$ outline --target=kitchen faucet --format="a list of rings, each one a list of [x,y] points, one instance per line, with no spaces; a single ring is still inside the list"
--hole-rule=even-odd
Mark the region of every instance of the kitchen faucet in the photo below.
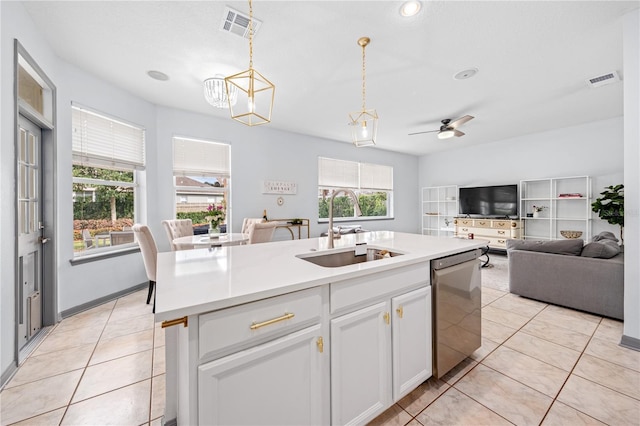
[[[334,248],[334,238],[340,238],[340,232],[334,237],[333,226],[333,201],[335,197],[338,193],[342,192],[349,196],[353,200],[355,213],[356,216],[362,216],[361,209],[356,194],[352,190],[348,189],[336,189],[332,194],[330,198],[329,209],[329,218],[328,241],[328,248]]]

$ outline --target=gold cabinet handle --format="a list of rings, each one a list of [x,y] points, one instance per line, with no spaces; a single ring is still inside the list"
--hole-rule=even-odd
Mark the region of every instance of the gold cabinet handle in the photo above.
[[[279,317],[268,320],[261,322],[258,323],[254,322],[251,324],[250,329],[253,330],[269,325],[282,321],[292,318],[295,316],[293,313],[285,313],[285,314]]]
[[[163,321],[161,324],[161,328],[165,328],[181,324],[184,324],[184,328],[188,326],[188,317],[186,316],[181,318],[177,319]]]
[[[502,235],[506,235],[505,234],[506,231],[499,230],[498,233],[498,234]]]
[[[390,316],[389,312],[385,312],[384,317],[383,315],[384,320],[387,325],[390,324]]]
[[[399,306],[396,310],[397,313],[399,318],[403,318],[403,307],[401,306]]]
[[[324,344],[323,341],[323,337],[318,337],[316,344],[317,342],[318,351],[321,353],[323,353]]]

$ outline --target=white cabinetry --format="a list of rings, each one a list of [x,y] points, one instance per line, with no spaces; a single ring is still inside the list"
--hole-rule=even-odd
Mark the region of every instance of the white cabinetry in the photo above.
[[[306,425],[317,424],[327,424],[329,420],[329,338],[323,307],[322,288],[315,288],[201,315],[199,319],[199,363],[197,370],[198,424],[217,425],[250,424]]]
[[[335,317],[331,321],[331,408],[333,425],[363,424],[373,419],[432,375],[431,288],[429,284],[429,270],[427,266],[404,268],[395,281],[390,274],[380,274],[366,281],[354,280],[342,283],[332,294],[332,310],[344,311],[359,307],[355,310]],[[361,308],[362,290],[365,285],[370,288],[367,294],[369,301],[367,306]],[[406,291],[418,285],[418,289]]]
[[[453,222],[454,217],[458,214],[458,186],[440,186],[438,187],[426,187],[422,188],[422,194],[421,213],[422,221],[421,226],[423,235],[446,236],[453,236],[454,231]]]
[[[525,224],[525,239],[551,240],[564,238],[559,231],[577,231],[582,232],[581,238],[588,242],[591,237],[591,179],[587,176],[525,180],[520,181],[520,215]],[[533,206],[543,208],[533,216],[534,212]]]

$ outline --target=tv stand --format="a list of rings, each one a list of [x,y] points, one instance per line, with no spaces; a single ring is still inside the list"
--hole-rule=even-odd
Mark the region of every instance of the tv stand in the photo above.
[[[470,233],[474,233],[474,238],[489,240],[488,246],[493,249],[506,249],[506,239],[521,239],[522,222],[518,219],[475,218],[458,217],[454,219],[455,232],[455,236],[466,238]]]

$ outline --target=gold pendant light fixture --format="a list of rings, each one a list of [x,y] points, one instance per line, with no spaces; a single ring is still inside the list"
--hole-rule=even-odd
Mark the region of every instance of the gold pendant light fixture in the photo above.
[[[275,91],[275,86],[261,74],[253,68],[253,22],[252,1],[249,0],[249,69],[234,75],[225,78],[225,83],[227,94],[227,98],[231,100],[231,94],[235,88],[237,91],[237,101],[236,105],[230,104],[229,106],[232,118],[248,126],[253,126],[268,123],[270,123]]]
[[[378,116],[375,109],[366,110],[366,78],[365,55],[365,48],[370,42],[370,38],[366,37],[362,37],[358,39],[358,45],[362,47],[362,110],[355,112],[349,114],[350,120],[349,124],[352,128],[352,142],[357,147],[371,146],[375,144],[375,140],[377,136]]]

